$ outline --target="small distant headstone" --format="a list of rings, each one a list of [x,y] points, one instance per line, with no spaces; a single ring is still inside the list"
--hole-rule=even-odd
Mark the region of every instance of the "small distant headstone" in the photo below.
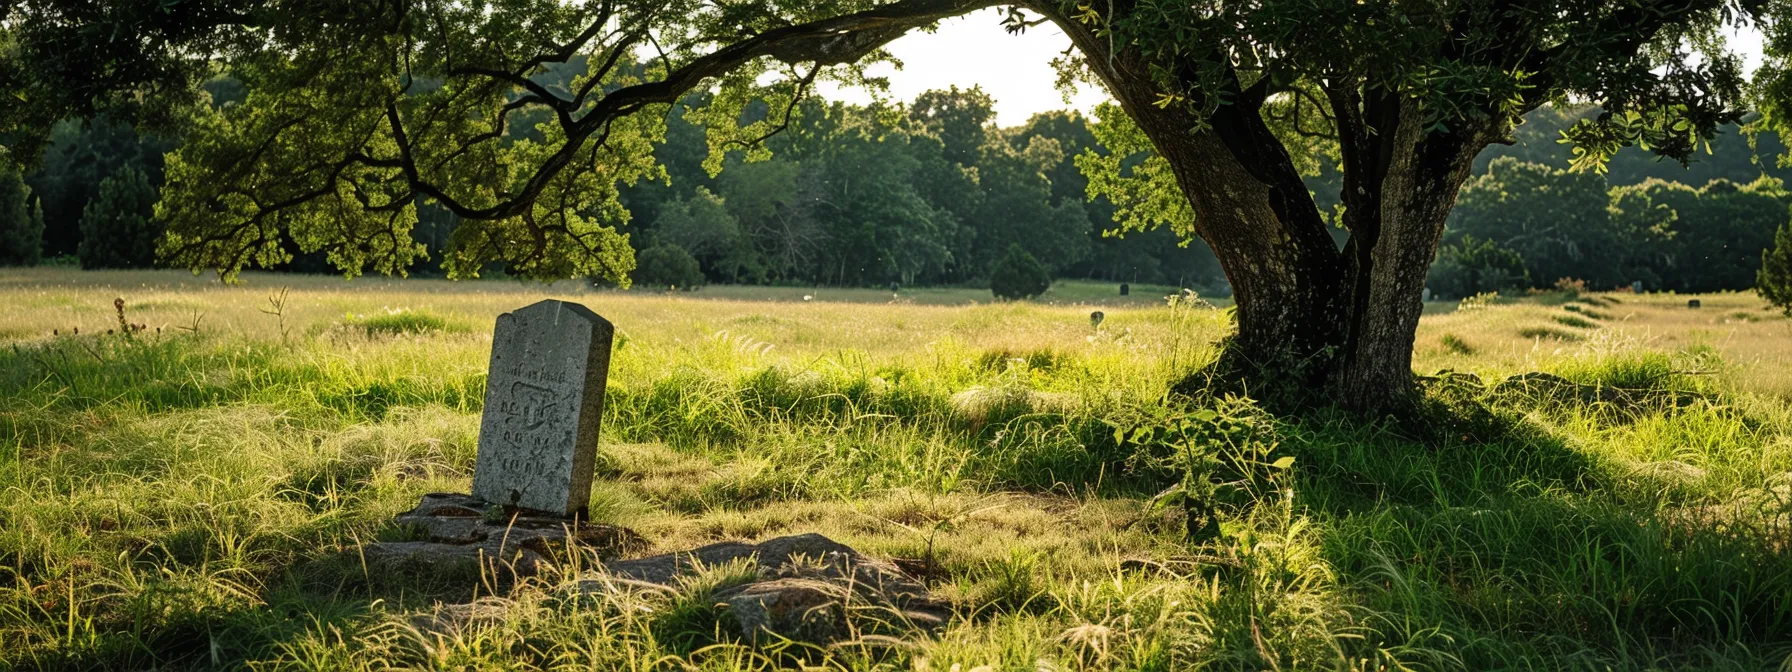
[[[1432,301],[1433,295],[1432,291],[1427,287],[1422,290],[1422,302],[1428,302]]]
[[[1090,314],[1090,319],[1092,327],[1099,327],[1106,317],[1102,311],[1095,311]]]
[[[1631,282],[1631,289],[1633,293],[1637,293],[1639,294],[1643,292],[1643,282],[1639,280]]]
[[[1130,292],[1130,285],[1126,283],[1122,283],[1119,287],[1119,296],[1129,296]]]
[[[1689,299],[1686,306],[1690,309],[1696,309],[1701,308],[1701,301],[1698,299]]]
[[[900,289],[900,284],[896,282],[890,282],[889,288],[892,293],[899,293]]]
[[[614,328],[608,321],[580,304],[549,299],[497,317],[472,489],[473,496],[488,502],[568,516],[584,509],[588,504]]]

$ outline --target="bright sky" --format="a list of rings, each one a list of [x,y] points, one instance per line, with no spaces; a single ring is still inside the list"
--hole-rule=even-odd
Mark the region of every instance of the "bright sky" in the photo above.
[[[936,33],[912,33],[891,43],[888,48],[905,66],[899,71],[887,65],[874,68],[872,74],[888,77],[892,98],[909,102],[925,90],[979,86],[996,100],[997,123],[1003,126],[1020,125],[1035,113],[1072,107],[1087,112],[1107,97],[1098,87],[1084,86],[1067,105],[1055,87],[1056,75],[1050,62],[1071,46],[1067,37],[1051,23],[1039,25],[1018,36],[1006,33],[1001,26],[1002,13],[995,8],[944,21]],[[1731,46],[1744,56],[1745,72],[1751,74],[1761,61],[1761,34],[1753,29],[1731,31]],[[863,91],[823,86],[820,93],[826,97],[860,104],[871,101]]]
[[[1009,35],[1001,26],[1002,13],[994,8],[943,21],[937,33],[912,33],[891,43],[888,48],[905,66],[900,72],[887,65],[874,68],[870,74],[889,77],[891,98],[910,102],[920,93],[932,89],[980,87],[996,101],[997,124],[1004,126],[1020,125],[1035,113],[1072,107],[1087,111],[1107,97],[1098,87],[1083,87],[1068,105],[1055,87],[1057,76],[1050,62],[1070,47],[1070,40],[1051,23],[1034,26],[1021,35]],[[862,91],[819,87],[823,97],[865,104],[871,99]]]

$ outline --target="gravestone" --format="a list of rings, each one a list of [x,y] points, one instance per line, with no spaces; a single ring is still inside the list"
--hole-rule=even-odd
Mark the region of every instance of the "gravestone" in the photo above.
[[[1687,303],[1687,307],[1691,309],[1697,309],[1701,307],[1701,301],[1698,299],[1690,299]]]
[[[1639,281],[1633,281],[1631,285],[1632,292],[1639,294],[1643,292],[1644,287],[1642,281],[1638,280]]]
[[[1130,292],[1130,286],[1126,283],[1122,283],[1119,287],[1119,296],[1129,296]]]
[[[894,294],[900,292],[900,284],[896,282],[891,282],[889,286],[890,291]]]
[[[1090,316],[1091,326],[1094,327],[1099,327],[1105,318],[1105,314],[1101,311],[1093,311]]]
[[[1432,291],[1427,287],[1422,289],[1422,302],[1428,302],[1432,301],[1433,297]]]
[[[580,304],[546,299],[498,317],[494,336],[471,495],[487,502],[560,515],[582,512],[588,504],[614,328],[608,321]]]

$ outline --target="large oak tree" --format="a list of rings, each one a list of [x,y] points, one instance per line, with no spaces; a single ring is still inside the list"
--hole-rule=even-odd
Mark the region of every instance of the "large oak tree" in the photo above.
[[[1480,149],[1506,139],[1523,113],[1549,101],[1595,102],[1608,112],[1568,131],[1584,167],[1631,143],[1682,160],[1737,114],[1745,84],[1736,59],[1722,52],[1721,27],[1776,12],[1758,0],[1117,0],[1006,2],[983,0],[22,0],[7,15],[0,73],[0,130],[25,149],[54,119],[106,109],[151,127],[187,123],[185,145],[171,157],[160,215],[169,228],[160,250],[168,262],[224,272],[283,259],[282,236],[325,253],[345,271],[400,271],[420,253],[407,234],[420,200],[439,203],[464,219],[441,260],[450,272],[468,276],[492,261],[533,277],[623,276],[633,268],[616,187],[660,174],[650,157],[668,107],[694,88],[714,88],[704,119],[714,148],[758,150],[820,78],[862,79],[858,67],[894,38],[952,16],[1004,5],[1011,31],[1050,21],[1070,36],[1076,51],[1063,67],[1105,85],[1124,115],[1109,114],[1100,130],[1114,160],[1087,160],[1094,190],[1111,195],[1129,225],[1168,224],[1208,242],[1237,292],[1237,329],[1219,366],[1254,389],[1313,390],[1350,405],[1375,409],[1406,398],[1412,385],[1410,359],[1424,278],[1455,196]],[[1301,180],[1302,170],[1329,153],[1343,175],[1342,209],[1323,213]],[[250,90],[242,105],[189,115],[199,83],[226,68]],[[764,100],[772,111],[751,123],[737,123],[750,100]],[[1340,249],[1329,227],[1349,231]]]

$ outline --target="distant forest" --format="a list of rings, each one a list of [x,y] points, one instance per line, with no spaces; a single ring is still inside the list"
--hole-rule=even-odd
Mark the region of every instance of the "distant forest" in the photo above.
[[[987,285],[993,266],[1015,244],[1043,262],[1053,277],[1177,285],[1220,296],[1228,293],[1217,261],[1201,241],[1182,241],[1167,228],[1115,234],[1112,203],[1089,196],[1073,158],[1086,152],[1105,153],[1080,112],[1045,112],[1013,128],[994,125],[994,101],[979,89],[930,91],[900,105],[866,107],[809,98],[790,116],[788,126],[765,142],[771,157],[749,162],[739,150],[713,165],[696,98],[669,111],[664,142],[656,151],[665,176],[623,190],[632,218],[619,226],[637,250],[636,284],[687,288],[716,283],[858,286]],[[1781,185],[1792,172],[1775,161],[1786,149],[1772,133],[1759,134],[1754,147],[1735,125],[1725,127],[1706,154],[1686,168],[1634,148],[1621,151],[1603,174],[1570,171],[1571,148],[1556,141],[1562,130],[1593,109],[1565,110],[1545,107],[1529,115],[1509,146],[1496,145],[1482,154],[1453,214],[1429,282],[1439,296],[1452,297],[1578,280],[1600,290],[1642,282],[1650,290],[1702,291],[1747,288],[1791,201]],[[21,247],[40,237],[37,250],[0,250],[0,261],[78,263],[86,268],[154,266],[154,202],[162,181],[163,158],[180,140],[140,136],[126,125],[98,118],[63,121],[30,173],[0,173],[1,219],[1,246]],[[435,253],[458,223],[445,210],[423,203],[412,235]],[[295,248],[286,272],[335,273],[321,255]],[[1328,171],[1307,180],[1324,208],[1337,203],[1337,174]],[[229,106],[245,93],[229,79],[208,86],[216,105]],[[410,269],[425,276],[440,272],[434,260]]]

